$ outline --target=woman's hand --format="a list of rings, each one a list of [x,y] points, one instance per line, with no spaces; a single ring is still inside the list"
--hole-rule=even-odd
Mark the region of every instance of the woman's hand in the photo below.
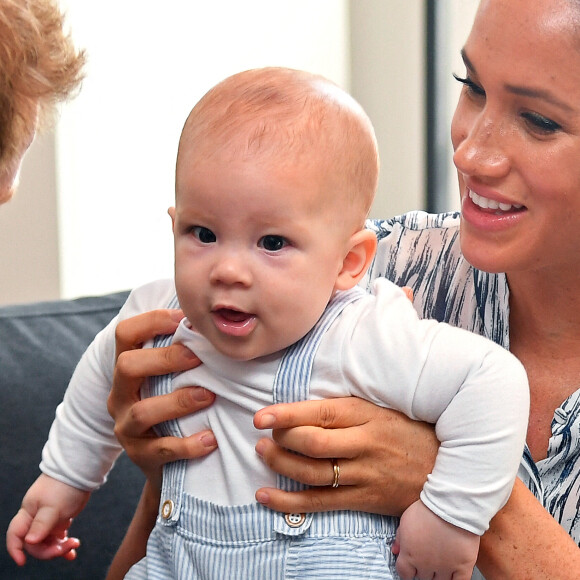
[[[258,442],[256,450],[270,468],[281,474],[313,487],[302,492],[287,492],[270,488],[262,488],[256,492],[256,500],[274,510],[295,513],[347,509],[398,516],[416,500],[434,464],[439,445],[433,426],[412,420],[397,411],[382,408],[361,399],[351,397],[276,405],[264,408],[255,414],[254,423],[258,429],[273,429],[274,441],[264,438]],[[334,476],[332,458],[337,458],[340,471],[338,489],[331,486]]]
[[[201,387],[191,387],[180,389],[171,394],[140,400],[140,389],[146,377],[160,375],[192,369],[200,364],[200,360],[182,345],[173,345],[162,348],[141,349],[143,343],[157,336],[174,332],[183,316],[180,310],[155,310],[120,322],[116,331],[117,358],[112,389],[108,401],[108,409],[115,422],[115,434],[129,456],[142,470],[154,487],[161,488],[161,466],[168,462],[184,458],[196,458],[206,455],[218,446],[211,431],[205,431],[186,438],[170,437],[157,437],[151,428],[156,424],[193,413],[210,405],[216,396]]]
[[[186,438],[170,437],[157,437],[152,428],[158,423],[188,415],[211,405],[215,398],[214,394],[200,387],[190,387],[177,390],[170,394],[140,400],[140,390],[146,377],[193,369],[201,363],[186,347],[175,345],[162,348],[142,349],[142,345],[156,336],[173,333],[184,314],[179,310],[155,310],[120,322],[116,330],[116,354],[117,358],[112,389],[108,401],[108,409],[115,422],[115,434],[129,456],[145,473],[147,480],[135,514],[107,575],[107,580],[119,580],[123,578],[131,566],[145,556],[147,540],[155,522],[159,500],[163,464],[177,459],[202,457],[218,447],[212,431],[205,431]]]

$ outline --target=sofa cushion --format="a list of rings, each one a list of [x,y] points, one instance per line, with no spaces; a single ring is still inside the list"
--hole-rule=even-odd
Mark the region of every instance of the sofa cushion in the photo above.
[[[109,322],[124,302],[128,293],[124,292],[105,296],[20,305],[0,308],[0,524],[4,532],[20,505],[23,495],[39,473],[40,455],[58,404],[61,400],[73,370],[81,355],[97,332]],[[0,551],[0,580],[30,579],[81,580],[102,579],[132,516],[144,481],[142,474],[123,454],[117,462],[106,485],[94,493],[84,511],[74,522],[71,533],[81,539],[82,544],[75,562],[67,562],[61,559],[42,563],[29,557],[25,567],[17,567],[4,549]]]

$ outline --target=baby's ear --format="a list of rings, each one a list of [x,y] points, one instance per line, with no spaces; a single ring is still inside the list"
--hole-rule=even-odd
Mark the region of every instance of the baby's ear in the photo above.
[[[352,235],[349,241],[350,248],[344,259],[342,268],[338,275],[335,285],[335,290],[347,290],[354,287],[362,279],[370,265],[375,254],[377,246],[377,239],[375,234],[371,230],[363,229]]]

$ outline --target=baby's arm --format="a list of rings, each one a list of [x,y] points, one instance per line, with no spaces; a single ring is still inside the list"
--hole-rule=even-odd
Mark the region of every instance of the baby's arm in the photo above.
[[[68,537],[67,532],[73,518],[82,511],[90,496],[90,492],[77,489],[42,473],[25,495],[20,509],[11,522],[8,528],[6,542],[8,552],[18,565],[25,565],[27,553],[38,559],[51,559],[59,556],[72,561],[76,556],[75,550],[80,544],[77,539]]]
[[[442,580],[467,580],[471,578],[478,554],[480,537],[473,533],[449,523],[437,516],[418,500],[405,511],[401,518],[393,551],[397,556],[396,569],[402,580],[411,580],[416,577],[421,578],[436,578]]]
[[[441,518],[440,526],[465,530],[458,535],[473,534],[476,543],[488,527],[491,519],[509,497],[521,458],[526,432],[529,403],[529,394],[525,370],[515,357],[497,345],[472,333],[433,321],[419,320],[401,291],[391,290],[386,283],[377,288],[377,308],[373,311],[371,301],[367,312],[358,312],[351,339],[342,350],[343,368],[350,373],[344,383],[352,376],[352,394],[367,398],[374,402],[400,410],[412,418],[436,424],[436,433],[441,443],[434,468],[421,494],[421,508],[432,518]],[[423,548],[413,534],[407,534],[415,544],[406,548],[404,528],[401,535],[400,554],[413,554],[413,562],[421,557]],[[441,543],[443,534],[431,531],[427,526],[411,526],[416,534],[421,534],[425,543]],[[455,550],[451,547],[448,554],[455,556]]]
[[[41,475],[26,494],[21,508],[10,524],[7,534],[7,549],[17,564],[22,565],[26,562],[25,552],[39,559],[48,559],[60,556],[70,560],[75,558],[74,549],[80,545],[78,540],[67,537],[70,520],[81,512],[88,500],[90,492],[104,483],[107,474],[122,449],[114,434],[114,422],[107,411],[107,400],[112,382],[115,363],[115,329],[119,320],[156,307],[158,303],[167,304],[175,292],[172,281],[159,281],[131,294],[121,311],[95,338],[79,362],[67,389],[63,402],[59,406],[42,454]]]

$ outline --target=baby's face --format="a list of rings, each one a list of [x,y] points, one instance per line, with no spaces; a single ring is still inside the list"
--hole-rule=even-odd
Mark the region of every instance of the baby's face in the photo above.
[[[175,278],[180,304],[193,327],[211,341],[217,350],[237,360],[247,360],[273,353],[297,341],[313,327],[333,294],[336,280],[348,250],[347,243],[352,232],[345,232],[344,221],[336,218],[340,210],[329,199],[326,180],[311,163],[279,168],[273,160],[262,163],[226,158],[219,154],[198,163],[181,163],[177,173],[176,206],[173,214],[175,245]]]

